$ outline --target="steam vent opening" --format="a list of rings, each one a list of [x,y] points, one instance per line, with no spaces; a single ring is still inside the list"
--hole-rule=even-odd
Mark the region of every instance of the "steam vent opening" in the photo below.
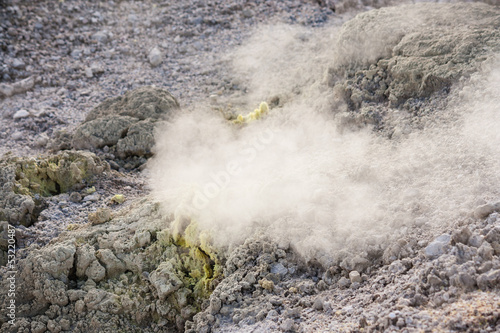
[[[4,0],[0,4],[0,332],[340,332],[433,331],[454,332],[500,332],[500,112],[500,3],[495,0],[406,0],[162,1]]]

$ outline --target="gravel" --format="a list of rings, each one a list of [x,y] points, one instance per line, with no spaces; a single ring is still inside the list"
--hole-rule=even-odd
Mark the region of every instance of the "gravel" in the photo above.
[[[309,1],[293,0],[270,2],[216,1],[162,2],[156,3],[129,1],[105,1],[99,2],[46,0],[37,2],[9,0],[0,4],[0,97],[10,97],[2,101],[2,117],[23,108],[42,110],[59,122],[43,131],[52,138],[60,131],[67,130],[80,123],[88,112],[104,99],[122,94],[128,90],[147,85],[153,85],[167,89],[185,106],[196,104],[213,94],[232,95],[235,91],[228,73],[227,61],[221,57],[251,34],[253,28],[268,23],[287,23],[320,26],[336,15],[332,10]],[[35,128],[27,132],[23,140],[10,140],[11,134],[21,126],[3,119],[0,123],[0,155],[10,150],[26,155],[40,153],[44,150],[34,144],[34,137],[40,130]]]

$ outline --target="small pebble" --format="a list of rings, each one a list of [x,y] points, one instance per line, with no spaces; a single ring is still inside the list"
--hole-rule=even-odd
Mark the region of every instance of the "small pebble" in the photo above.
[[[12,67],[16,69],[21,69],[25,68],[26,65],[23,60],[16,58],[15,58],[12,63]]]
[[[469,239],[470,238],[472,234],[470,230],[467,226],[466,226],[461,229],[461,230],[453,232],[452,237],[453,241],[456,243],[458,243],[467,244]]]
[[[93,224],[91,225],[96,225],[104,223],[110,220],[111,220],[111,210],[108,208],[98,208],[96,212],[92,213],[89,214],[89,221]]]
[[[105,31],[100,31],[92,35],[91,39],[96,41],[99,43],[105,43],[109,40],[109,36],[107,32]]]
[[[46,147],[49,140],[49,137],[44,133],[42,133],[35,141],[35,146],[41,148],[42,148]]]
[[[269,311],[266,318],[269,319],[277,318],[279,314],[278,313],[277,311],[273,309],[274,310]]]
[[[291,332],[295,325],[293,319],[289,319],[291,318],[287,319],[281,324],[280,328],[285,332]]]
[[[93,76],[93,72],[91,68],[87,67],[85,69],[85,76],[88,78],[92,78]]]
[[[250,18],[254,16],[255,14],[253,10],[249,9],[244,9],[242,12],[242,16],[245,18]]]
[[[485,218],[489,215],[495,211],[495,205],[489,203],[477,207],[474,212],[474,215],[475,217],[480,219]]]
[[[96,193],[89,195],[85,196],[84,201],[98,201],[100,199],[100,195],[97,193]]]
[[[163,56],[161,52],[158,48],[154,47],[150,52],[148,56],[148,59],[151,65],[151,66],[156,67],[161,64],[163,60]]]
[[[114,161],[113,160],[109,160],[108,162],[111,168],[111,169],[115,170],[119,170],[120,169],[120,165]]]
[[[359,273],[360,272],[355,271],[351,271],[349,274],[349,276],[351,283],[356,283],[354,282],[361,283],[362,281],[362,279]]]
[[[78,49],[74,49],[73,51],[72,49],[70,56],[71,54],[71,57],[75,59],[79,59],[82,55],[82,50]]]
[[[71,202],[78,203],[82,201],[82,195],[78,192],[72,192],[69,197],[69,199]]]
[[[271,266],[271,273],[277,274],[281,276],[285,276],[288,272],[288,271],[289,270],[280,263],[276,263]]]
[[[258,281],[259,285],[264,289],[269,290],[267,291],[272,291],[274,289],[274,285],[273,281],[267,279],[263,279]]]
[[[110,201],[112,202],[110,203],[117,204],[122,204],[125,200],[125,196],[121,194],[117,194],[113,196]]]
[[[482,235],[476,234],[472,234],[474,235],[471,235],[468,241],[469,245],[473,247],[478,248],[480,247],[483,241],[484,237]]]
[[[19,119],[28,117],[31,114],[26,110],[20,109],[22,110],[18,110],[13,116],[13,119]]]
[[[24,135],[22,132],[14,132],[11,136],[12,139],[16,141],[18,141],[22,139],[23,139]]]
[[[324,306],[324,302],[322,298],[321,297],[317,297],[319,298],[316,298],[313,304],[313,309],[320,311],[323,310]]]
[[[431,242],[425,249],[425,254],[428,258],[433,259],[435,259],[439,257],[444,254],[447,250],[449,246],[449,244],[451,240],[451,236],[447,234],[443,234]]]
[[[344,277],[341,277],[338,282],[339,286],[342,288],[346,288],[350,286],[351,282],[350,280]]]

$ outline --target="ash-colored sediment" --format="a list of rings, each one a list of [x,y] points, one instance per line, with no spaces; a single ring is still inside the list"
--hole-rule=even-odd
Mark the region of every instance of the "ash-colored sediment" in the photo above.
[[[72,146],[77,149],[85,149],[92,150],[101,149],[106,146],[109,153],[115,153],[116,157],[123,159],[130,157],[151,157],[154,144],[154,128],[157,121],[165,119],[173,114],[179,107],[177,100],[166,90],[153,87],[144,87],[128,92],[124,95],[108,99],[92,110],[87,116],[84,122],[75,129],[72,140]]]

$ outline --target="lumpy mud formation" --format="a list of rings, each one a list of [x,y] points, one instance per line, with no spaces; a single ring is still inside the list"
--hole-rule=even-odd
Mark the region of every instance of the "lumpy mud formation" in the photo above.
[[[151,157],[154,143],[154,129],[156,121],[164,119],[180,106],[177,101],[167,90],[151,87],[143,87],[120,96],[106,100],[90,112],[83,123],[73,132],[72,145],[75,149],[101,149],[106,146],[109,153],[114,154],[117,159],[133,161],[131,166],[136,166],[145,162],[145,158]]]
[[[55,195],[82,188],[87,184],[91,184],[94,177],[109,169],[108,165],[92,153],[76,151],[69,151],[46,157],[30,158],[9,157],[0,161],[2,184],[2,197],[0,207],[0,218],[14,225],[21,224],[25,226],[29,226],[36,221],[39,214],[44,206],[44,197]]]

